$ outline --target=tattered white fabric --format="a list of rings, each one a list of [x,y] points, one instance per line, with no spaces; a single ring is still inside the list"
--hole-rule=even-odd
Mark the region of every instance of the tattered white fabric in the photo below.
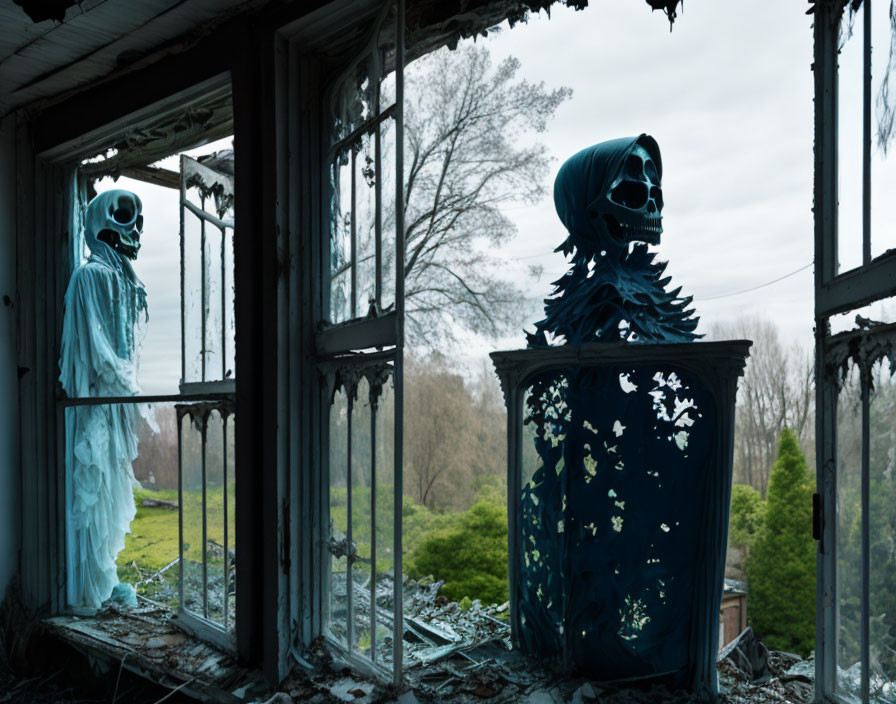
[[[143,413],[134,403],[75,407],[66,410],[67,567],[68,601],[71,606],[96,608],[109,597],[118,583],[116,561],[136,512],[132,492],[135,481],[131,463],[137,456],[136,422]],[[85,238],[92,254],[73,274],[65,297],[65,311],[60,364],[62,386],[68,397],[132,396],[139,392],[136,376],[138,316],[146,310],[145,290],[128,261],[88,230]]]

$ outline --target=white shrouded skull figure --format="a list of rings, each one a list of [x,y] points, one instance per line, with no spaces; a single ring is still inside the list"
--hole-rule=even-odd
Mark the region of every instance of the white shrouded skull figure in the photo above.
[[[136,194],[118,189],[99,193],[86,209],[84,239],[91,253],[87,260],[73,272],[66,294],[60,365],[60,382],[68,398],[134,396],[140,391],[137,381],[138,325],[146,306],[145,290],[130,264],[138,254],[143,226],[142,202]],[[70,607],[95,610],[108,598],[136,607],[136,596],[132,586],[118,583],[116,561],[135,514],[132,463],[137,456],[137,423],[142,416],[153,424],[151,414],[136,404],[122,403],[70,407],[66,411],[66,486],[67,596]]]
[[[93,237],[106,243],[118,252],[132,260],[137,259],[143,227],[142,202],[137,195],[129,191],[117,189],[101,193],[92,200],[87,209],[86,222],[87,238]]]

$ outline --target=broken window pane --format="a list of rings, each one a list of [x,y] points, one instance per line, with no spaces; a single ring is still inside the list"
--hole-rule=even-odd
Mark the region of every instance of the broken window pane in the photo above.
[[[348,408],[347,394],[340,387],[336,391],[329,413],[329,532],[328,541],[330,582],[329,587],[329,608],[327,622],[330,633],[343,647],[348,647],[347,634],[347,596],[348,592],[347,575],[348,492],[347,486]]]
[[[388,262],[379,254],[383,268],[381,275],[394,277],[394,215],[390,218],[391,230],[383,230],[383,216],[378,207],[385,207],[388,219],[389,206],[382,196],[393,198],[391,207],[394,214],[394,191],[385,192],[383,178],[394,177],[394,167],[390,175],[383,175],[383,159],[378,161],[377,148],[377,127],[361,136],[338,153],[331,165],[330,242],[330,323],[339,323],[349,319],[367,316],[376,299],[379,288],[377,276],[378,237],[387,252]],[[394,163],[394,158],[384,162],[387,166]],[[389,285],[394,291],[394,282]]]
[[[393,579],[394,571],[394,450],[394,387],[390,376],[383,386],[382,394],[377,400],[375,437],[376,451],[376,474],[375,493],[376,527],[375,546],[376,550],[375,569],[377,617],[376,623],[374,660],[380,663],[390,663],[392,658]]]
[[[394,427],[391,404],[394,397],[388,366],[354,369],[348,368],[337,375],[338,390],[330,411],[330,548],[331,570],[329,630],[344,647],[350,642],[353,651],[382,664],[391,659],[391,628],[393,621],[392,577],[388,573],[393,567],[394,504],[393,458]],[[372,631],[371,622],[378,624]]]
[[[131,531],[125,538],[125,547],[117,558],[119,580],[133,584],[139,599],[145,598],[172,610],[178,609],[180,567],[179,562],[178,441],[177,419],[173,403],[150,405],[155,424],[145,423],[138,424],[138,454],[132,465],[136,483],[133,492],[136,509],[136,515],[130,526]]]
[[[328,106],[330,110],[331,144],[336,144],[347,138],[357,129],[376,114],[378,102],[379,77],[376,63],[369,54],[349,69],[345,79],[333,87],[328,98]]]
[[[891,365],[884,359],[875,364],[872,373],[874,388],[870,404],[870,475],[869,492],[870,546],[869,603],[870,625],[870,692],[872,701],[893,701],[896,697],[896,413],[896,386],[891,376]]]
[[[182,380],[199,381],[203,380],[203,353],[201,320],[203,315],[202,275],[202,221],[190,212],[185,212],[183,218],[183,256],[182,263],[184,280],[183,295],[183,371]]]
[[[862,265],[863,197],[863,152],[862,148],[863,132],[863,31],[862,8],[859,12],[852,27],[851,37],[843,28],[841,35],[844,45],[839,54],[837,137],[838,199],[839,203],[837,228],[839,273]]]
[[[837,411],[837,601],[839,619],[837,662],[837,690],[846,696],[859,696],[861,683],[862,547],[861,523],[862,409],[858,367],[850,362],[850,370],[839,393]]]
[[[377,200],[379,175],[376,166],[376,141],[375,134],[369,133],[362,136],[354,151],[355,187],[355,222],[357,242],[357,297],[355,309],[357,316],[366,316],[372,304],[376,303],[376,274]]]
[[[206,476],[205,480],[207,537],[205,544],[207,571],[206,587],[209,605],[208,618],[223,626],[225,621],[224,607],[233,584],[231,565],[232,559],[230,539],[234,532],[234,487],[226,483],[225,473],[227,469],[224,461],[228,454],[224,436],[225,418],[217,408],[209,412],[206,434]]]
[[[184,360],[184,382],[201,382],[234,378],[233,353],[235,348],[233,310],[232,254],[233,250],[233,220],[232,177],[215,171],[183,155],[181,160],[186,200],[182,207],[183,228]]]
[[[189,413],[182,416],[180,421],[181,455],[181,473],[180,488],[182,523],[181,552],[181,564],[183,579],[183,609],[201,616],[205,613],[203,561],[203,464],[202,419],[198,417],[194,418]]]
[[[228,499],[224,512],[226,516],[225,555],[225,582],[224,629],[235,629],[236,567],[236,529],[235,444],[236,435],[235,414],[231,414],[224,419],[223,429],[224,459],[223,477]]]
[[[353,262],[352,241],[352,162],[350,149],[338,153],[330,167],[330,185],[331,189],[330,222],[330,322],[335,324],[351,319],[351,298],[352,294],[351,279]]]
[[[352,500],[350,513],[352,554],[351,565],[352,605],[352,648],[361,652],[369,657],[372,640],[370,627],[371,547],[372,543],[370,490],[371,486],[371,440],[369,383],[363,376],[357,384],[357,396],[352,407],[352,428],[351,447],[352,457],[351,488]]]
[[[895,8],[888,2],[879,1],[869,4],[872,17],[871,38],[872,46],[871,87],[872,113],[871,175],[871,252],[872,258],[896,247],[896,230],[888,213],[890,206],[890,196],[896,189],[896,168],[893,164],[896,132],[896,125],[894,121],[896,106],[896,66],[890,67],[891,62],[896,63],[896,40],[891,31],[891,14]]]
[[[335,152],[329,173],[330,283],[329,322],[334,324],[367,316],[374,304],[384,311],[394,300],[395,252],[394,183],[390,193],[387,181],[394,178],[395,143],[387,135],[394,120],[394,100],[396,45],[396,6],[388,2],[375,18],[371,42],[358,48],[359,56],[331,86],[325,98],[325,107],[328,113],[331,150]]]
[[[227,239],[222,229],[206,226],[204,265],[205,279],[203,286],[206,292],[206,310],[204,318],[205,342],[205,376],[202,380],[223,379],[226,371],[222,368],[224,343],[222,339],[225,329],[223,317],[224,308],[222,299],[223,281],[222,255]]]
[[[380,306],[384,311],[395,305],[396,249],[396,231],[395,216],[396,200],[395,177],[395,120],[390,118],[379,124],[380,137],[382,224],[382,288]]]
[[[182,538],[184,610],[224,628],[232,627],[235,592],[235,551],[231,542],[235,527],[235,486],[231,479],[234,435],[232,431],[233,403],[223,401],[179,404],[181,449],[181,500],[183,534]]]
[[[396,6],[394,2],[383,5],[376,18],[372,29],[375,34],[372,41],[366,46],[358,47],[359,56],[333,84],[325,97],[325,105],[330,126],[330,144],[336,144],[350,136],[353,132],[372,119],[389,106],[381,89],[383,82],[391,92],[386,94],[394,96],[394,77],[396,54],[395,42],[397,21]]]

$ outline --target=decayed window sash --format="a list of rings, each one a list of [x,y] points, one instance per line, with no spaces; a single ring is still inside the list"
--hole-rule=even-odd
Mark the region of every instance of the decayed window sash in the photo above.
[[[235,378],[228,366],[228,323],[233,313],[228,310],[228,244],[234,228],[232,217],[234,181],[230,175],[213,169],[186,155],[180,155],[180,221],[181,345],[182,371],[179,401],[176,405],[178,438],[179,551],[180,568],[178,618],[189,628],[201,636],[223,647],[234,648],[232,629],[235,625],[230,608],[230,578],[228,514],[230,503],[228,476],[228,426],[235,421]],[[184,501],[185,482],[184,435],[197,429],[200,437],[201,531],[201,613],[187,608]],[[212,616],[209,605],[208,493],[209,489],[208,444],[210,423],[213,429],[220,426],[221,444],[221,486],[223,509],[223,600],[221,622]],[[188,365],[187,339],[195,333],[187,309],[188,297],[192,296],[197,282],[199,287],[199,374]],[[192,281],[187,268],[187,255],[196,242],[188,242],[187,227],[191,217],[199,221],[199,262],[198,281]],[[218,271],[220,294],[218,301],[213,301],[211,264],[210,260],[215,234],[220,240]],[[220,325],[219,354],[221,367],[214,371],[207,362],[214,351],[213,331],[209,330],[209,321]],[[219,317],[215,319],[212,308],[219,305]],[[198,206],[190,199],[192,191],[199,200]],[[200,397],[193,402],[189,398],[194,394]],[[214,399],[209,395],[219,393],[220,398]]]
[[[846,271],[839,271],[838,261],[839,247],[837,230],[839,170],[838,160],[839,42],[842,25],[851,20],[843,3],[830,0],[820,0],[815,7],[815,57],[816,173],[815,196],[816,247],[815,252],[816,274],[815,317],[826,317],[851,310],[896,294],[896,251],[890,250],[874,258],[871,247],[872,229],[871,223],[873,111],[872,72],[872,3],[885,0],[863,0],[857,12],[861,14],[863,34],[862,55],[862,149],[861,222],[854,225],[861,228],[862,254],[860,266]],[[878,52],[884,52],[887,48],[878,46]]]
[[[835,313],[853,311],[871,302],[896,294],[896,257],[891,251],[873,259],[871,247],[871,165],[872,125],[871,0],[864,0],[861,8],[864,39],[862,46],[862,193],[861,224],[862,240],[862,265],[848,272],[838,273],[838,91],[838,49],[842,23],[849,21],[841,2],[817,2],[815,10],[815,225],[816,405],[817,484],[822,516],[818,557],[816,690],[822,700],[836,702],[853,701],[857,694],[863,703],[869,704],[871,695],[871,513],[870,424],[873,364],[884,357],[894,326],[855,330],[832,337],[828,318]],[[858,617],[858,654],[861,663],[859,692],[843,689],[838,661],[841,648],[841,603],[847,587],[838,580],[842,523],[838,507],[838,487],[846,478],[847,467],[838,466],[838,398],[844,393],[837,375],[851,363],[859,368],[861,441],[859,501],[861,506],[860,589],[860,613]]]
[[[346,613],[344,625],[333,623],[331,615],[328,629],[337,646],[342,646],[332,629],[345,631],[348,658],[363,669],[392,676],[396,683],[401,681],[403,648],[402,585],[402,369],[404,315],[403,286],[404,268],[403,173],[403,122],[404,0],[385,2],[365,47],[342,75],[343,81],[355,81],[357,66],[382,48],[380,32],[389,18],[394,20],[394,49],[395,101],[382,108],[381,82],[385,74],[371,77],[374,112],[350,128],[347,135],[338,135],[327,152],[324,165],[333,193],[324,203],[325,221],[329,226],[324,239],[332,246],[345,244],[335,227],[349,225],[349,261],[339,261],[332,251],[327,263],[331,280],[324,288],[323,317],[332,323],[316,333],[315,346],[319,355],[318,370],[328,379],[330,404],[340,389],[346,398],[346,528],[344,551],[346,558]],[[393,614],[383,614],[376,602],[377,516],[377,435],[383,390],[390,378],[394,389],[393,542]],[[368,596],[356,595],[353,582],[355,505],[353,493],[353,456],[358,432],[353,419],[358,402],[370,405],[370,515],[363,518],[370,523],[370,580]],[[372,301],[369,310],[360,298],[359,257],[364,257],[359,240],[359,162],[365,142],[372,155],[374,173],[372,229],[373,261]],[[395,218],[394,228],[395,305],[384,305],[383,159],[383,129],[391,122],[394,126],[394,148]],[[378,656],[376,626],[379,615],[392,624],[392,672]],[[348,273],[351,299],[348,305],[348,319],[334,318],[333,280]],[[358,610],[363,607],[369,612],[370,645],[363,650],[356,647],[355,621]],[[338,169],[346,160],[351,171],[348,202],[351,209],[349,222],[335,223],[345,205],[343,176]],[[322,569],[331,576],[331,554],[324,552]],[[368,398],[358,398],[358,391],[366,386]],[[382,69],[381,55],[374,59]]]

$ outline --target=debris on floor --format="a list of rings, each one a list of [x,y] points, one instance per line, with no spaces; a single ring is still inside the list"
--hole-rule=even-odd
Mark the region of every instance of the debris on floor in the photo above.
[[[805,660],[798,655],[779,651],[768,651],[748,628],[733,642],[740,641],[741,648],[754,653],[752,662],[736,654],[739,648],[732,649],[728,655],[722,650],[718,663],[720,692],[724,693],[722,701],[733,704],[811,704],[814,699],[814,685],[815,663],[812,657]],[[762,661],[756,659],[756,654],[764,651],[765,663],[758,671],[756,665]]]
[[[896,681],[886,675],[880,669],[879,663],[873,662],[870,674],[869,683],[870,694],[872,702],[883,704],[891,704],[896,701]],[[857,702],[861,695],[861,662],[857,662],[848,668],[838,668],[837,682],[840,687],[844,692],[852,693]]]
[[[258,704],[285,704],[289,701],[313,704],[428,704],[432,703],[481,704],[698,704],[696,697],[655,687],[610,685],[570,676],[553,664],[527,658],[511,648],[509,627],[505,620],[508,605],[484,606],[475,600],[467,609],[437,596],[441,583],[406,581],[404,591],[405,626],[404,637],[405,687],[402,691],[354,672],[342,655],[331,649],[322,638],[301,658],[312,667],[296,669],[280,688],[279,699],[258,700]],[[719,654],[720,704],[811,704],[814,692],[814,661],[775,651],[769,652],[749,627]],[[392,610],[385,595],[391,594],[391,584],[377,584],[379,619]],[[378,659],[387,652],[377,649]]]
[[[430,704],[434,703],[479,704],[698,704],[693,696],[656,687],[595,683],[568,674],[554,663],[531,659],[511,647],[506,604],[485,606],[476,601],[462,605],[439,597],[440,582],[406,580],[404,587],[404,686],[398,690],[384,677],[363,677],[342,654],[320,637],[305,653],[294,652],[298,665],[274,693],[267,688],[261,674],[241,667],[232,657],[183,631],[168,610],[152,606],[126,610],[108,606],[90,618],[58,617],[45,620],[44,626],[102,667],[128,670],[171,690],[207,701],[264,704],[303,702],[310,704]],[[718,655],[720,704],[811,704],[814,693],[814,660],[767,649],[748,627]],[[391,585],[378,584],[377,621],[391,614]],[[5,684],[21,688],[25,685],[9,681]],[[376,654],[387,653],[387,643]]]
[[[153,606],[122,610],[110,604],[91,617],[63,616],[46,619],[43,624],[61,639],[82,652],[97,659],[101,667],[103,658],[108,667],[123,668],[143,676],[156,683],[182,692],[187,695],[225,703],[246,701],[247,697],[266,690],[261,674],[240,666],[231,655],[195,637],[180,627],[169,610]]]
[[[754,633],[751,627],[747,628],[726,645],[720,652],[718,658],[719,662],[728,660],[741,672],[753,682],[764,682],[772,676],[769,667],[769,651]]]

